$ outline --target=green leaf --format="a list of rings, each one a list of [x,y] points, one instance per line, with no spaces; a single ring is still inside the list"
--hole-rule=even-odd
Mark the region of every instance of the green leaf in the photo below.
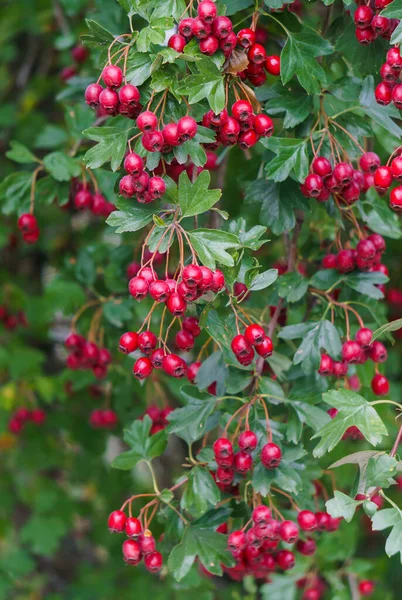
[[[223,319],[216,310],[209,310],[207,314],[206,320],[203,324],[203,327],[207,332],[216,342],[221,347],[230,349],[232,340],[236,333],[235,319],[233,314],[227,315]],[[200,317],[203,318],[203,312]]]
[[[310,116],[313,105],[313,98],[305,94],[300,91],[296,94],[283,88],[280,86],[275,85],[273,90],[279,94],[269,100],[266,104],[266,110],[269,115],[284,114],[283,123],[283,127],[286,129],[291,129],[306,120],[308,116]]]
[[[380,272],[357,272],[355,273],[351,273],[344,278],[343,280],[347,286],[363,295],[376,299],[380,299],[384,297],[383,292],[375,285],[383,284],[388,281],[388,277]]]
[[[80,37],[84,43],[90,47],[96,48],[100,48],[105,46],[109,46],[115,39],[112,33],[111,33],[104,28],[95,21],[91,19],[86,19],[86,24],[90,32],[89,34],[86,34]]]
[[[372,342],[380,337],[385,333],[391,331],[395,331],[399,330],[402,326],[402,318],[392,321],[387,323],[383,325],[376,330],[373,332]]]
[[[128,306],[123,303],[117,303],[112,301],[110,302],[106,302],[103,306],[103,314],[106,320],[111,324],[116,327],[121,327],[132,318],[132,313]]]
[[[361,501],[357,501],[343,493],[337,490],[334,493],[334,498],[327,501],[325,505],[327,510],[331,517],[336,518],[342,517],[349,523],[353,518],[356,509],[361,503]]]
[[[20,538],[22,542],[28,544],[34,553],[44,556],[51,556],[57,549],[62,538],[65,534],[67,530],[67,524],[62,518],[48,515],[42,516],[34,514],[24,525],[20,531]]]
[[[208,418],[214,411],[217,399],[211,395],[197,393],[194,387],[185,386],[181,390],[181,394],[187,403],[184,407],[176,409],[168,415],[169,424],[168,429],[169,433],[175,433],[189,444],[201,438],[205,433],[207,426]]]
[[[124,441],[130,446],[131,450],[124,452],[116,457],[112,462],[112,467],[124,470],[132,469],[137,463],[144,460],[149,462],[154,458],[160,456],[165,450],[167,443],[167,438],[166,431],[161,431],[151,436],[149,435],[152,425],[152,421],[148,415],[145,415],[142,420],[137,420],[133,422],[130,429],[124,429]]]
[[[363,219],[371,230],[384,236],[394,239],[398,239],[402,237],[402,231],[400,221],[397,214],[390,208],[387,202],[380,198],[380,197],[374,188],[370,188],[366,194],[365,199],[359,207]]]
[[[298,272],[291,272],[283,275],[279,278],[278,283],[278,295],[282,298],[286,299],[286,301],[290,303],[299,301],[306,294],[308,287],[308,280]]]
[[[30,201],[30,190],[32,179],[32,173],[23,171],[19,172],[14,172],[5,177],[0,184],[0,195],[1,209],[3,214],[8,215],[15,213],[28,212]]]
[[[210,178],[210,172],[206,170],[199,174],[196,180],[192,184],[186,172],[181,173],[179,178],[178,195],[178,200],[182,214],[182,218],[193,216],[203,213],[211,209],[218,201],[221,195],[221,190],[209,190]]]
[[[384,17],[391,18],[402,19],[402,0],[394,0],[383,9],[380,14]]]
[[[119,128],[106,126],[107,127],[95,127],[84,130],[83,135],[99,143],[85,153],[84,160],[89,168],[95,169],[110,161],[112,170],[116,171],[120,166],[126,151],[128,135],[128,130],[123,130]]]
[[[372,527],[373,531],[381,531],[390,527],[393,527],[387,539],[385,547],[386,554],[390,557],[398,553],[399,552],[401,556],[401,563],[402,561],[402,511],[396,507],[382,510],[376,512],[372,519]]]
[[[383,436],[388,435],[387,429],[373,407],[361,396],[355,392],[344,389],[337,390],[332,390],[323,394],[323,400],[332,407],[336,408],[339,411],[335,418],[314,435],[311,439],[321,438],[313,452],[314,457],[319,457],[332,450],[342,438],[346,430],[351,426],[356,426],[368,442],[374,446],[381,442]]]
[[[160,17],[165,16],[171,16],[177,21],[186,10],[186,5],[185,0],[154,0],[151,6],[154,6],[154,10],[152,14],[152,18]]]
[[[265,289],[271,285],[277,280],[278,276],[278,269],[270,269],[254,276],[249,287],[249,291],[257,291]]]
[[[148,26],[141,29],[136,41],[136,46],[139,52],[148,52],[153,44],[159,45],[163,45],[164,41],[165,41],[166,31],[172,28],[174,23],[172,18],[161,17],[163,18],[152,19],[152,20]]]
[[[368,75],[364,81],[359,100],[362,108],[366,114],[368,116],[399,139],[402,137],[402,129],[394,122],[393,118],[398,119],[400,115],[398,110],[393,105],[385,106],[381,106],[375,101],[374,86],[374,79],[372,75]]]
[[[218,230],[198,229],[187,233],[193,247],[202,264],[211,269],[216,269],[216,263],[228,266],[234,266],[234,257],[226,251],[232,249],[238,247],[239,241],[235,235],[230,233]]]
[[[77,160],[61,152],[53,152],[44,157],[43,162],[46,169],[55,180],[60,181],[70,181],[74,177],[78,177],[81,172],[81,168]]]
[[[133,85],[140,86],[150,77],[151,73],[152,59],[148,52],[143,53],[139,52],[131,52],[128,57],[127,66],[126,77],[128,82]]]
[[[281,78],[284,85],[289,82],[295,74],[303,88],[310,94],[320,92],[320,83],[325,83],[326,79],[324,70],[314,58],[331,54],[334,50],[330,43],[314,32],[310,30],[306,30],[299,33],[292,33],[288,31],[288,38],[281,54]]]
[[[320,361],[321,350],[328,352],[331,357],[336,358],[340,357],[341,343],[336,327],[329,321],[325,320],[317,323],[311,328],[305,336],[301,344],[295,353],[293,361],[294,365],[301,364],[303,372],[308,373],[318,368]]]
[[[297,590],[296,581],[299,576],[291,576],[288,572],[284,575],[274,574],[270,575],[269,582],[261,586],[260,590],[263,600],[295,600],[297,596]]]
[[[220,70],[212,59],[206,57],[194,63],[194,73],[187,75],[177,88],[178,94],[187,95],[189,104],[195,104],[205,98],[207,99],[211,109],[217,114],[221,112],[225,106],[225,96],[224,79]]]
[[[116,233],[133,232],[140,230],[153,220],[154,213],[159,211],[154,204],[150,205],[140,205],[131,199],[124,199],[120,198],[116,201],[116,205],[119,210],[112,212],[105,222],[112,227],[116,227]]]
[[[27,147],[17,141],[13,140],[10,144],[11,149],[6,152],[7,158],[21,164],[28,164],[36,162],[40,162],[38,158],[33,155]]]
[[[276,154],[276,157],[267,163],[265,170],[268,179],[278,182],[285,181],[293,170],[298,181],[303,183],[308,174],[309,168],[309,159],[307,149],[307,144],[305,139],[283,138],[265,138],[262,142],[264,146]]]
[[[256,251],[260,249],[262,245],[268,242],[268,240],[263,240],[259,239],[267,232],[267,228],[259,225],[257,225],[248,230],[247,227],[245,218],[241,218],[234,221],[234,220],[230,223],[229,227],[229,231],[237,235],[239,239],[242,246],[251,250]]]
[[[30,375],[39,373],[45,360],[45,356],[43,352],[33,347],[27,346],[26,347],[20,346],[9,348],[9,353],[10,375],[12,379],[17,379],[29,376]]]
[[[227,538],[226,536],[211,530],[194,527],[188,527],[185,531],[182,542],[173,548],[168,560],[168,568],[176,580],[180,581],[189,571],[194,562],[197,557],[204,567],[211,573],[215,575],[222,575],[222,564],[226,566],[233,566],[234,560],[227,549]]]
[[[188,476],[189,480],[181,501],[181,506],[183,510],[190,511],[195,517],[200,516],[206,512],[211,505],[214,506],[220,501],[220,491],[208,470],[202,467],[196,466],[190,472]]]
[[[395,483],[394,477],[397,473],[397,469],[398,461],[387,454],[383,454],[376,457],[371,457],[368,462],[365,474],[366,480],[366,487],[377,487],[386,488]]]

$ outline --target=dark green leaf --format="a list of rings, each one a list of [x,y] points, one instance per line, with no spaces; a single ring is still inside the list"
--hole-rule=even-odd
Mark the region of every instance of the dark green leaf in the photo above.
[[[185,387],[181,389],[181,394],[187,402],[186,406],[176,409],[168,415],[169,424],[168,429],[170,433],[175,433],[190,444],[203,436],[206,430],[208,417],[213,413],[217,401],[215,397],[205,394],[197,394],[196,390],[192,387],[187,388]]]
[[[306,294],[308,287],[308,280],[298,272],[290,272],[292,273],[287,273],[281,276],[278,281],[278,295],[282,298],[286,299],[286,301],[290,303],[299,301]]]
[[[34,156],[27,147],[17,141],[10,141],[10,149],[6,153],[7,158],[21,164],[27,164],[35,162],[39,162],[39,159]]]
[[[209,190],[210,178],[210,174],[207,170],[200,173],[195,181],[192,184],[186,172],[182,173],[179,178],[178,197],[179,204],[181,208],[183,218],[197,215],[207,211],[218,201],[221,195],[221,190]]]
[[[349,523],[352,519],[354,515],[356,509],[361,503],[361,501],[357,501],[343,493],[337,490],[334,493],[334,498],[327,501],[326,506],[327,512],[334,518],[343,518]]]
[[[116,233],[133,232],[140,230],[152,221],[154,213],[159,211],[154,204],[150,205],[141,205],[132,199],[125,199],[119,198],[116,203],[116,207],[120,210],[112,212],[106,221],[107,224],[113,227],[116,227]]]
[[[234,265],[234,259],[232,255],[227,252],[227,250],[236,248],[239,244],[238,238],[233,234],[218,230],[199,229],[188,232],[188,236],[196,253],[203,265],[214,270],[216,267],[216,263],[225,265],[230,267]]]
[[[185,510],[189,511],[195,516],[199,516],[206,512],[210,505],[214,506],[220,501],[220,491],[211,475],[207,469],[197,466],[192,469],[188,476],[189,480],[181,501],[181,507]]]
[[[116,127],[109,127],[107,126],[103,127],[90,128],[83,131],[83,135],[99,143],[86,152],[84,159],[89,168],[95,169],[110,161],[112,170],[116,171],[119,167],[124,157],[126,151],[128,135],[128,130],[123,130]]]

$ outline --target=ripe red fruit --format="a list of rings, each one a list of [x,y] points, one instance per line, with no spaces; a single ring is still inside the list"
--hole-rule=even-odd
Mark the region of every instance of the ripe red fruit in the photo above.
[[[90,107],[94,109],[98,107],[100,102],[99,98],[103,88],[100,84],[94,83],[88,85],[85,91],[85,101]]]
[[[393,87],[392,94],[392,100],[395,106],[398,110],[402,110],[402,84],[398,84]]]
[[[143,278],[147,281],[149,285],[154,281],[158,278],[157,277],[155,271],[150,267],[143,267],[145,268],[141,268],[138,274],[138,276]]]
[[[119,66],[113,65],[107,65],[102,72],[102,78],[106,86],[113,89],[118,88],[121,86],[123,79],[123,75],[122,71]]]
[[[135,177],[138,177],[144,168],[144,163],[143,158],[134,152],[129,152],[124,161],[124,168],[126,172]]]
[[[375,38],[375,34],[372,28],[368,27],[364,29],[356,29],[355,33],[357,41],[361,44],[366,45],[371,43]]]
[[[126,175],[122,177],[119,183],[119,192],[122,196],[126,198],[130,198],[134,196],[137,190],[135,186],[133,177],[130,175]],[[83,189],[80,193],[78,194],[83,194]]]
[[[200,51],[208,56],[211,56],[217,52],[219,48],[219,41],[216,37],[212,35],[208,35],[208,36],[200,41],[200,46],[199,44]]]
[[[342,349],[342,359],[346,362],[351,364],[358,363],[361,357],[362,352],[362,348],[358,342],[352,340],[348,340],[343,344]]]
[[[279,529],[279,533],[282,540],[287,543],[293,543],[297,540],[299,533],[299,529],[296,523],[292,521],[283,521],[280,525]]]
[[[355,339],[362,348],[365,349],[369,347],[373,336],[373,331],[367,328],[363,327],[362,328],[358,330],[355,336]]]
[[[322,190],[324,185],[323,180],[320,176],[312,173],[307,176],[304,183],[304,188],[308,196],[313,197],[318,197]]]
[[[312,512],[308,510],[303,510],[298,513],[297,520],[300,527],[303,531],[314,531],[317,527],[317,522],[316,515]]]
[[[201,331],[199,324],[198,318],[197,317],[193,317],[189,316],[191,317],[186,317],[182,322],[182,328],[187,331],[191,333],[193,337],[197,337],[200,335]]]
[[[254,523],[260,527],[263,527],[271,520],[272,516],[271,510],[265,505],[260,505],[253,509],[252,515],[252,519]]]
[[[219,438],[213,443],[213,448],[214,454],[216,459],[226,458],[233,455],[233,447],[231,442],[226,438]]]
[[[357,27],[364,29],[369,26],[373,18],[373,11],[369,6],[363,5],[357,8],[354,15],[354,21]]]
[[[240,434],[238,441],[238,445],[240,449],[246,452],[252,452],[256,448],[258,443],[258,439],[256,435],[253,431],[247,430]]]
[[[269,442],[262,447],[261,454],[261,461],[264,466],[268,469],[273,469],[278,467],[281,461],[282,454],[280,449],[278,445],[272,442]]]
[[[369,355],[372,361],[376,363],[382,363],[386,361],[387,357],[387,350],[383,343],[377,340],[375,340],[372,344],[369,349]]]
[[[291,551],[285,550],[280,550],[276,555],[276,561],[279,567],[283,570],[289,570],[293,568],[295,563],[295,559],[294,555]]]
[[[328,355],[326,354],[322,354],[321,356],[320,365],[318,371],[319,374],[323,376],[328,376],[333,375],[334,369],[334,362],[332,358]]]
[[[151,534],[150,536],[148,531],[144,534],[139,537],[139,542],[142,553],[145,555],[149,554],[155,551],[156,547],[156,543],[155,539]]]
[[[402,179],[402,156],[396,156],[392,161],[390,166],[392,175],[394,178],[399,180]]]
[[[150,356],[150,359],[153,367],[157,369],[161,369],[162,367],[163,359],[165,355],[165,353],[163,349],[162,348],[158,348],[153,351]]]
[[[179,29],[179,33],[186,38],[191,38],[193,34],[193,19],[191,18],[186,18],[180,21],[178,29]]]
[[[155,349],[157,342],[157,338],[155,334],[151,331],[145,331],[138,335],[138,346],[141,351],[146,354],[150,354],[153,349]]]
[[[333,170],[333,174],[335,178],[341,185],[345,186],[351,183],[353,179],[353,175],[354,171],[353,167],[348,163],[342,162],[336,165]]]
[[[390,205],[394,210],[398,210],[398,211],[402,210],[402,186],[398,186],[391,191],[390,198]]]
[[[311,538],[307,538],[306,540],[299,540],[297,543],[296,547],[298,551],[302,554],[306,556],[310,556],[314,554],[317,546],[315,540]]]
[[[378,104],[385,106],[391,103],[392,97],[392,88],[387,82],[383,81],[376,86],[375,91],[375,98]]]
[[[133,296],[135,300],[139,301],[146,297],[149,289],[149,285],[146,279],[142,276],[138,276],[133,278],[129,282],[129,293]]]
[[[364,580],[360,581],[358,586],[360,594],[363,596],[369,596],[374,592],[375,586],[374,582],[370,580]]]
[[[108,527],[110,532],[115,533],[123,533],[127,519],[127,518],[124,512],[119,510],[116,510],[110,514],[108,521]]]
[[[143,111],[138,117],[136,123],[138,127],[141,131],[145,133],[149,133],[153,132],[157,129],[158,123],[158,119],[156,115],[151,111]]]
[[[233,339],[231,343],[231,348],[234,354],[239,358],[248,356],[252,349],[249,343],[244,335],[238,334]]]
[[[225,485],[228,485],[232,483],[234,478],[234,470],[230,468],[218,467],[217,471],[216,472],[216,478],[217,482],[219,482]]]
[[[259,137],[254,130],[251,129],[241,133],[238,139],[238,146],[244,150],[246,150],[252,147],[258,142],[259,138]]]
[[[209,36],[211,32],[211,28],[209,24],[205,22],[198,17],[197,16],[194,20],[193,18],[192,27],[192,32],[199,40],[203,40]]]
[[[17,225],[20,230],[24,232],[29,233],[35,231],[37,228],[37,221],[34,215],[32,215],[28,213],[24,213],[19,217]]]
[[[271,339],[267,336],[265,336],[263,340],[260,344],[256,345],[255,348],[256,353],[263,358],[267,358],[272,355],[273,351],[273,344]]]
[[[142,136],[141,141],[142,145],[147,151],[154,152],[160,152],[164,144],[164,139],[162,133],[158,131],[153,131],[146,133]]]
[[[332,166],[329,160],[325,157],[321,156],[317,156],[313,161],[311,166],[314,174],[321,176],[320,177],[324,178],[332,173]]]
[[[201,284],[203,278],[203,274],[200,267],[192,264],[193,265],[187,265],[183,270],[182,274],[182,278],[186,285],[191,288],[197,286]]]
[[[348,365],[347,363],[342,361],[343,362],[334,362],[333,365],[333,375],[338,378],[342,377],[346,375],[348,371]]]
[[[137,379],[142,380],[150,376],[152,372],[153,368],[152,364],[149,358],[145,357],[140,357],[135,363],[133,367],[133,374]]]
[[[190,365],[187,370],[187,375],[188,379],[191,383],[195,383],[196,377],[199,369],[201,365],[201,362],[195,362]]]
[[[355,257],[353,251],[348,249],[344,249],[339,252],[337,256],[337,262],[338,270],[342,273],[347,273],[353,271],[355,267]]]
[[[128,564],[136,566],[140,562],[142,557],[140,545],[138,542],[132,539],[129,539],[124,541],[122,546],[124,561]]]
[[[169,39],[168,44],[169,47],[180,53],[183,52],[185,46],[188,42],[184,36],[179,33],[177,33],[172,35]]]
[[[228,546],[231,551],[242,550],[246,547],[247,543],[247,538],[244,532],[240,530],[236,530],[231,533],[228,537]]]
[[[253,127],[257,134],[265,137],[269,137],[273,134],[274,130],[274,125],[272,119],[267,115],[263,114],[259,114],[255,116]]]
[[[222,39],[227,37],[231,33],[232,29],[232,24],[231,20],[227,17],[223,16],[219,16],[213,20],[212,25],[212,32],[218,39]]]
[[[36,425],[41,425],[45,422],[46,418],[46,414],[44,410],[38,408],[31,410],[29,418],[30,418],[31,423],[32,422]]]
[[[328,513],[324,512],[317,512],[316,514],[317,526],[317,530],[320,531],[326,531],[328,527],[330,520],[330,516]]]
[[[337,255],[333,254],[329,254],[325,256],[324,256],[321,264],[322,268],[327,269],[333,269],[337,268]]]
[[[178,146],[179,144],[177,125],[177,124],[173,123],[169,123],[163,127],[162,133],[165,143],[170,146]]]
[[[279,76],[280,74],[280,56],[274,55],[270,56],[268,56],[265,62],[265,67],[268,73],[274,76]]]
[[[163,560],[161,553],[157,551],[153,552],[145,555],[144,560],[144,564],[147,570],[153,573],[157,572],[162,568]]]
[[[256,39],[255,32],[250,29],[247,28],[243,28],[245,29],[240,30],[237,35],[237,43],[245,49],[251,48],[250,47],[255,43]]]
[[[178,317],[182,317],[186,311],[187,305],[186,301],[182,298],[180,294],[175,292],[171,294],[166,303],[167,308],[174,316]]]
[[[186,376],[187,372],[187,366],[185,361],[180,357],[174,354],[169,354],[164,356],[162,363],[162,368],[167,374],[172,376],[176,378],[182,378]]]
[[[182,143],[191,139],[196,135],[197,131],[197,125],[196,120],[189,116],[185,116],[180,119],[177,124],[177,129],[179,141]]]
[[[383,375],[377,373],[373,378],[371,382],[371,386],[373,391],[375,395],[379,396],[383,395],[387,395],[389,391],[389,382],[387,378]]]
[[[232,117],[228,117],[227,121],[222,125],[220,132],[220,136],[223,142],[223,143],[227,143],[234,144],[237,140],[240,133],[240,124],[236,119]]]
[[[253,461],[252,456],[248,453],[244,451],[240,451],[234,454],[234,467],[235,471],[242,474],[248,472],[252,467]]]
[[[198,17],[207,23],[211,23],[217,15],[217,8],[214,2],[210,0],[202,0],[198,6],[197,11]]]
[[[179,349],[187,352],[191,350],[194,346],[195,342],[194,337],[189,331],[183,329],[177,332],[175,340],[176,344]]]
[[[376,249],[372,241],[367,238],[359,241],[356,247],[357,252],[359,257],[364,260],[369,260],[375,257],[376,253]]]
[[[223,274],[221,271],[217,269],[213,274],[212,279],[212,284],[211,288],[213,292],[217,293],[222,290],[225,286],[225,279]]]
[[[374,233],[370,235],[367,239],[368,239],[374,244],[377,254],[378,252],[380,253],[384,252],[386,248],[386,244],[384,238],[379,234]]]
[[[248,101],[244,100],[238,100],[233,104],[232,109],[232,116],[239,121],[247,121],[252,114],[253,110],[251,105]]]
[[[386,17],[381,17],[383,16],[376,14],[373,18],[371,22],[371,27],[377,35],[382,35],[388,32],[390,28],[390,20]]]
[[[250,324],[246,329],[244,335],[247,341],[251,345],[257,345],[261,344],[266,336],[264,329],[260,325],[256,324]]]
[[[125,532],[126,534],[129,538],[136,537],[140,534],[142,530],[141,523],[137,518],[133,517],[129,517],[126,521],[125,526]]]
[[[389,49],[386,56],[386,61],[391,67],[396,69],[399,70],[402,68],[402,58],[400,54],[400,50],[398,47],[394,47]]]
[[[156,280],[151,283],[149,287],[149,292],[151,297],[157,302],[165,302],[170,294],[170,290],[168,285],[165,281],[161,280]]]
[[[366,173],[374,172],[380,165],[380,157],[376,153],[372,152],[365,152],[360,158],[359,163],[362,170]]]
[[[250,48],[248,52],[248,58],[251,63],[262,65],[266,61],[267,57],[265,49],[261,44],[257,43],[250,47]]]

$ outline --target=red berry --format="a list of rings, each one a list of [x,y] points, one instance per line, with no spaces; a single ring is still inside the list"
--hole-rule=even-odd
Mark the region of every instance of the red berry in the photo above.
[[[377,253],[381,253],[385,251],[386,247],[386,244],[384,238],[379,234],[374,233],[370,235],[367,239],[369,239],[374,245]]]
[[[130,538],[135,538],[136,537],[141,533],[142,529],[141,523],[138,518],[133,517],[129,517],[126,521],[125,526],[125,531],[126,535]]]
[[[219,48],[219,41],[216,37],[212,35],[208,35],[206,38],[202,39],[199,46],[200,50],[202,53],[208,55],[206,56],[211,56],[217,52]]]
[[[252,147],[258,142],[259,138],[259,137],[254,130],[251,129],[249,130],[241,133],[238,139],[238,146],[244,150],[246,150]]]
[[[24,213],[19,217],[18,222],[17,224],[19,229],[24,232],[28,233],[32,232],[36,230],[38,225],[35,216],[28,213]]]
[[[319,175],[313,174],[309,174],[306,178],[304,183],[304,187],[308,196],[313,197],[318,197],[323,189],[324,184],[323,180]]]
[[[167,374],[172,376],[176,378],[182,378],[186,376],[187,372],[187,366],[185,361],[180,357],[174,354],[169,354],[164,356],[162,363],[162,368]]]
[[[332,166],[329,160],[325,157],[321,156],[317,156],[313,161],[311,166],[314,173],[322,178],[326,177],[332,173]]]
[[[374,393],[374,394],[378,396],[387,395],[389,391],[389,382],[387,378],[383,375],[377,373],[373,378],[371,382],[371,386]]]
[[[150,354],[153,349],[155,349],[157,342],[157,338],[155,334],[151,331],[145,331],[138,335],[138,346],[141,351],[145,354]]]
[[[261,343],[255,346],[255,350],[257,354],[263,358],[267,358],[272,355],[273,351],[273,344],[271,339],[267,336],[266,336]]]
[[[319,374],[323,376],[328,376],[333,375],[334,369],[334,362],[332,358],[328,355],[326,354],[322,354],[321,356],[320,365],[318,371]]]
[[[161,553],[157,551],[153,552],[145,555],[144,560],[144,564],[147,570],[153,573],[157,572],[162,568],[163,560]]]
[[[195,383],[196,377],[199,369],[201,365],[201,362],[195,362],[190,365],[187,370],[187,375],[188,379],[191,383]]]
[[[388,83],[393,84],[395,83],[399,75],[399,72],[391,67],[388,63],[384,63],[381,67],[380,71],[380,75],[383,80]]]
[[[272,515],[271,511],[268,507],[264,505],[260,505],[255,508],[252,513],[252,519],[254,523],[260,527],[266,526],[268,522],[272,519]]]
[[[126,198],[130,198],[134,196],[135,195],[137,190],[135,186],[133,177],[130,175],[126,175],[124,176],[123,176],[119,183],[119,192],[122,196]],[[78,193],[80,194],[84,191],[82,191]]]
[[[317,546],[315,540],[311,538],[307,538],[306,540],[299,540],[297,543],[296,547],[298,551],[302,554],[306,556],[310,556],[314,554]]]
[[[348,364],[345,362],[335,362],[334,360],[333,367],[333,375],[338,378],[342,377],[346,375],[348,371]]]
[[[353,175],[354,169],[350,164],[345,162],[341,162],[336,165],[333,170],[333,174],[335,178],[341,185],[345,186],[351,183],[353,179]]]
[[[368,27],[364,29],[356,29],[355,33],[357,41],[361,44],[366,45],[370,44],[375,38],[375,34],[372,28]]]
[[[231,348],[236,357],[247,357],[252,349],[247,339],[243,335],[239,334],[234,337],[231,343]]]
[[[398,84],[393,87],[392,94],[392,101],[398,110],[402,110],[402,84]]]
[[[112,89],[120,87],[122,83],[123,79],[123,75],[122,71],[119,66],[113,65],[108,65],[103,69],[102,74],[102,78],[104,82],[107,87]]]
[[[183,52],[185,46],[188,42],[186,38],[182,35],[180,33],[176,33],[169,38],[168,45],[171,48],[180,53]]]
[[[32,410],[30,414],[30,421],[37,425],[41,425],[45,422],[46,418],[46,414],[44,410],[37,408]]]
[[[353,340],[349,340],[344,343],[342,347],[342,359],[346,362],[351,364],[359,362],[362,353],[362,349],[359,343]]]
[[[377,35],[382,35],[388,32],[390,28],[390,20],[386,17],[381,17],[383,16],[376,14],[373,18],[371,22],[371,27]]]
[[[212,25],[212,32],[218,39],[222,39],[227,37],[231,33],[232,29],[232,24],[231,20],[227,17],[223,16],[219,16],[213,20]]]
[[[149,292],[151,297],[157,302],[165,302],[170,294],[170,290],[168,285],[165,281],[161,280],[156,280],[151,283],[149,287]]]
[[[303,510],[298,513],[297,520],[300,527],[303,531],[314,531],[317,527],[317,521],[316,517],[314,513],[308,510]]]
[[[337,255],[333,254],[329,254],[325,256],[324,257],[321,264],[323,269],[333,269],[337,268]]]
[[[92,83],[86,88],[85,93],[85,101],[90,107],[94,109],[99,106],[100,99],[100,95],[104,87],[96,83]]]
[[[263,65],[262,64],[266,62],[267,57],[265,49],[261,44],[257,43],[250,47],[250,48],[248,52],[248,58],[251,63],[259,64]]]
[[[370,580],[363,580],[359,582],[359,586],[358,586],[360,594],[363,596],[369,596],[374,592],[375,586],[374,582]]]
[[[362,327],[362,328],[358,330],[355,336],[355,339],[358,344],[364,349],[369,347],[372,339],[373,334],[372,330]]]
[[[364,260],[369,260],[374,258],[376,254],[376,249],[372,241],[367,238],[367,239],[360,240],[356,247],[357,253],[360,258]]]
[[[317,530],[320,531],[326,531],[328,527],[330,520],[330,516],[327,512],[317,512],[316,514],[317,526]]]
[[[250,47],[255,44],[256,39],[255,32],[250,29],[246,28],[241,30],[240,30],[237,35],[237,43],[245,49],[251,48]]]
[[[347,273],[353,271],[355,267],[355,257],[353,251],[348,249],[344,249],[339,252],[337,256],[337,260],[338,270],[342,273]]]
[[[226,458],[233,455],[233,447],[230,441],[226,438],[219,438],[213,443],[213,448],[214,454],[216,459]]]
[[[383,81],[376,86],[375,91],[375,98],[378,104],[385,106],[390,104],[392,97],[392,87],[387,83]]]
[[[161,369],[162,367],[163,359],[165,355],[165,353],[163,349],[162,348],[158,348],[153,351],[150,356],[150,359],[153,367],[157,369]]]
[[[387,350],[383,343],[377,340],[375,340],[372,344],[369,349],[369,354],[372,361],[376,363],[382,363],[386,361],[387,359]]]
[[[141,131],[145,133],[149,133],[153,132],[157,129],[158,123],[158,119],[156,115],[151,111],[143,111],[138,117],[136,122],[138,127]]]
[[[282,455],[281,451],[278,445],[272,442],[269,442],[262,447],[261,454],[261,461],[264,466],[268,469],[273,469],[278,467],[280,463]]]
[[[211,23],[216,18],[217,14],[217,8],[215,3],[210,0],[202,0],[199,4],[197,10],[198,17],[207,23]]]
[[[280,74],[280,56],[274,55],[270,56],[268,56],[265,62],[265,67],[269,74],[273,75],[274,76],[279,76]]]
[[[276,555],[276,561],[279,567],[283,570],[289,570],[293,568],[295,563],[295,559],[294,555],[291,551],[285,550],[280,550]]]
[[[363,5],[357,8],[354,15],[354,21],[357,27],[364,29],[369,26],[373,18],[373,11],[369,6]]]
[[[179,33],[186,38],[191,38],[193,34],[193,19],[191,18],[186,18],[180,21],[178,29],[179,29]]]
[[[191,333],[193,337],[197,337],[200,335],[201,331],[199,324],[198,318],[197,317],[193,317],[189,316],[191,317],[186,317],[182,322],[182,328],[187,331]]]
[[[116,510],[110,514],[108,521],[108,527],[110,532],[117,533],[123,533],[127,519],[127,518],[124,512],[119,510]]]
[[[138,301],[139,301],[146,297],[149,289],[149,285],[146,279],[142,276],[138,276],[133,278],[129,282],[129,291],[132,296]]]
[[[255,116],[253,127],[257,134],[265,137],[269,137],[273,134],[274,130],[274,125],[272,119],[267,115],[259,114]]]
[[[167,308],[174,316],[178,317],[182,317],[186,311],[187,305],[186,301],[182,298],[180,294],[175,292],[171,294],[166,303]]]
[[[178,146],[179,144],[178,131],[177,124],[173,123],[169,123],[163,127],[162,133],[165,143],[170,146]]]
[[[359,163],[362,170],[367,173],[371,172],[375,172],[375,171],[380,165],[380,158],[376,153],[372,152],[365,152],[360,158]]]
[[[185,284],[190,288],[195,287],[201,284],[203,278],[203,274],[200,267],[197,265],[187,265],[183,270],[182,274],[182,278]]]
[[[256,324],[251,324],[246,328],[244,336],[250,345],[257,345],[261,344],[264,340],[266,336],[264,329],[260,325]]]
[[[252,115],[253,111],[251,104],[245,100],[238,100],[233,104],[232,109],[232,113],[233,117],[239,121],[246,121]]]
[[[390,205],[394,210],[398,210],[398,211],[402,210],[402,186],[398,186],[391,191],[390,198]]]
[[[283,541],[287,543],[293,543],[297,540],[299,533],[299,529],[296,523],[292,521],[283,521],[280,525],[279,530],[280,536]]]
[[[223,124],[220,130],[220,137],[225,144],[227,142],[231,144],[237,143],[236,142],[240,133],[240,124],[236,119],[232,117],[228,117],[227,121]]]
[[[231,551],[242,550],[246,547],[247,543],[247,538],[244,532],[240,530],[236,530],[231,533],[228,537],[228,546]]]
[[[142,380],[150,376],[152,372],[153,368],[152,364],[149,358],[145,357],[140,357],[135,363],[133,367],[133,374],[137,379]]]
[[[222,290],[225,286],[225,279],[223,274],[220,270],[216,270],[213,274],[212,280],[212,284],[211,288],[213,292],[217,293]]]
[[[394,47],[389,50],[388,51],[386,57],[386,61],[391,67],[396,69],[398,70],[402,69],[402,58],[400,54],[400,50],[398,47]]]
[[[251,454],[244,451],[240,451],[234,454],[234,468],[236,472],[243,474],[247,472],[252,468],[253,460]]]
[[[195,341],[193,335],[188,331],[182,328],[176,335],[175,341],[177,346],[179,349],[187,352],[191,350],[194,346]]]
[[[147,532],[146,532],[139,537],[139,542],[141,550],[144,555],[150,554],[154,552],[156,548],[156,543],[155,538],[151,535],[147,534]]]
[[[225,485],[228,485],[232,483],[234,478],[234,470],[230,468],[219,467],[216,472],[216,476],[217,482],[219,482]]]
[[[141,561],[142,555],[140,546],[138,542],[132,539],[129,539],[124,541],[122,546],[124,561],[128,564],[132,565],[136,565]]]
[[[194,36],[201,40],[202,40],[206,38],[210,35],[211,31],[211,29],[210,25],[202,20],[198,17],[197,16],[194,20],[193,18],[192,27],[192,32]],[[217,41],[217,46],[219,45]]]
[[[146,150],[150,152],[160,152],[164,144],[164,139],[162,133],[158,131],[152,131],[144,134],[141,139],[141,143]]]
[[[189,116],[185,116],[180,119],[177,124],[177,129],[179,140],[182,143],[191,139],[196,135],[197,131],[197,123],[193,118]]]
[[[134,152],[129,152],[124,161],[124,168],[126,172],[135,177],[138,177],[144,168],[144,163],[143,158]]]
[[[250,430],[246,430],[239,435],[238,441],[238,445],[240,449],[246,452],[250,452],[254,451],[257,446],[258,442],[258,438],[254,432]]]

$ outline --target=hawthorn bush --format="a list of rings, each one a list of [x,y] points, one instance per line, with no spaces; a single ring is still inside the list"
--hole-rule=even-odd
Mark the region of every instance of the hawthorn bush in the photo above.
[[[400,355],[402,293],[400,252],[402,195],[402,91],[401,74],[402,0],[343,1],[147,0],[40,0],[6,4],[2,14],[3,61],[0,124],[5,155],[0,186],[1,227],[0,368],[1,525],[0,598],[90,599],[171,598],[302,600],[400,597],[402,542],[402,467],[398,457],[402,437]]]

